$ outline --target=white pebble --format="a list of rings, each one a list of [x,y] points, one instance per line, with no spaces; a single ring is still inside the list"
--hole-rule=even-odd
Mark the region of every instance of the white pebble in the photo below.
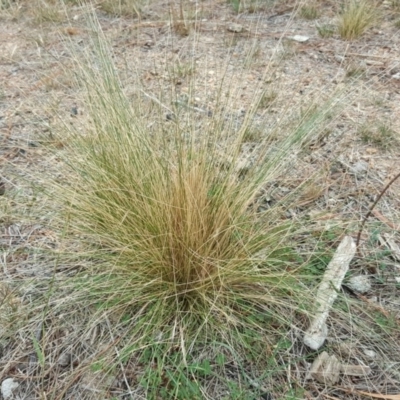
[[[1,393],[3,397],[4,400],[12,399],[13,395],[13,391],[17,388],[18,388],[19,384],[12,378],[6,378],[1,384]]]
[[[368,292],[371,288],[371,284],[369,279],[367,276],[363,275],[356,275],[358,276],[354,276],[349,279],[348,286],[353,290],[360,293],[364,293]]]

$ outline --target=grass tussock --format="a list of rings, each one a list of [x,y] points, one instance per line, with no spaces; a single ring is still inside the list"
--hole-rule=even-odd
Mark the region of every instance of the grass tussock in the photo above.
[[[110,14],[118,16],[136,17],[140,17],[142,9],[144,2],[143,0],[99,0],[98,3],[99,8],[103,11]]]
[[[392,128],[388,122],[383,123],[373,124],[372,125],[364,124],[359,128],[358,132],[361,139],[364,143],[376,146],[382,149],[387,150],[399,141],[399,135]]]
[[[338,18],[337,25],[338,31],[341,37],[346,40],[353,40],[359,37],[370,27],[376,22],[378,9],[377,6],[373,0],[349,0],[344,3],[342,12]]]
[[[109,259],[107,270],[95,274],[100,283],[91,287],[91,292],[105,298],[115,314],[140,310],[148,315],[157,315],[158,330],[163,330],[174,320],[178,326],[189,324],[185,331],[194,333],[198,328],[194,322],[199,319],[222,327],[221,323],[238,324],[240,312],[239,302],[270,305],[281,302],[280,296],[271,295],[275,290],[285,292],[292,284],[283,256],[267,263],[255,254],[267,248],[270,254],[278,254],[286,236],[290,233],[291,224],[285,223],[275,226],[266,214],[263,225],[255,223],[255,215],[247,211],[259,185],[257,174],[248,181],[238,181],[231,166],[222,172],[215,157],[216,143],[208,143],[209,138],[199,138],[200,143],[184,138],[178,126],[170,141],[157,146],[150,139],[150,135],[125,99],[111,65],[103,64],[105,76],[86,75],[93,129],[82,139],[74,138],[71,147],[74,153],[73,168],[78,174],[74,187],[74,194],[69,194],[70,204],[69,212],[76,230],[89,236],[99,247],[99,257]],[[108,62],[102,52],[102,63]]]
[[[71,231],[92,243],[91,258],[97,260],[85,284],[78,283],[80,295],[111,316],[117,324],[127,320],[132,326],[131,334],[138,342],[159,336],[182,348],[190,347],[193,340],[200,335],[205,339],[210,331],[221,340],[231,331],[247,325],[252,329],[259,329],[256,319],[242,319],[246,314],[266,313],[280,322],[284,320],[281,307],[290,309],[307,296],[299,280],[299,271],[293,264],[297,257],[289,248],[291,234],[296,228],[294,223],[284,218],[285,205],[280,203],[260,215],[253,205],[261,186],[284,171],[284,157],[314,134],[314,128],[325,118],[322,111],[304,115],[291,134],[282,140],[279,146],[271,146],[265,141],[260,145],[263,151],[243,178],[237,169],[243,138],[247,134],[250,124],[246,119],[227,151],[230,162],[223,162],[220,148],[229,135],[216,112],[207,131],[196,131],[196,118],[175,119],[166,132],[161,123],[160,131],[147,129],[143,109],[132,107],[125,96],[101,33],[98,29],[93,44],[96,51],[97,70],[90,67],[92,60],[78,61],[79,81],[87,93],[86,102],[91,120],[85,135],[72,133],[66,161],[74,177],[69,188],[63,188],[62,198],[67,199],[67,217]]]
[[[300,7],[299,12],[300,17],[307,20],[314,20],[318,18],[320,13],[318,7],[316,3],[310,3],[304,5]]]

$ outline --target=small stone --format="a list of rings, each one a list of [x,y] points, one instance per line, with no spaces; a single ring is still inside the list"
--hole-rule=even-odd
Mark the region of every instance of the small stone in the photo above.
[[[307,36],[300,35],[297,35],[288,37],[290,39],[301,43],[305,42],[309,40],[309,37]]]
[[[311,367],[310,372],[310,376],[319,382],[325,384],[332,385],[336,383],[339,379],[341,369],[341,365],[337,358],[334,355],[330,356],[325,351],[316,358]]]
[[[227,30],[231,32],[238,33],[242,32],[244,29],[242,25],[234,23],[230,23],[232,24],[228,25]]]
[[[340,62],[341,63],[345,61],[345,57],[341,55],[335,55],[334,57],[336,61]]]
[[[1,385],[1,393],[3,397],[4,400],[12,399],[13,395],[13,391],[17,388],[18,388],[19,384],[12,378],[8,378],[4,380]]]
[[[353,290],[359,293],[364,293],[368,292],[371,288],[371,284],[369,279],[367,276],[363,275],[358,275],[350,278],[347,284],[348,287]]]
[[[60,366],[65,368],[66,367],[70,364],[71,359],[71,355],[68,353],[63,353],[59,358],[58,363]]]
[[[374,359],[376,356],[376,352],[372,351],[374,350],[364,349],[363,351],[366,356],[371,359]]]
[[[376,148],[368,147],[370,148],[366,148],[366,153],[371,155],[372,154],[376,154],[378,150]]]
[[[397,74],[392,75],[392,79],[399,80],[400,80],[400,73],[395,73]]]
[[[358,161],[355,165],[350,167],[349,169],[352,174],[357,175],[355,176],[361,175],[367,171],[368,169],[368,163],[367,163],[364,161]]]

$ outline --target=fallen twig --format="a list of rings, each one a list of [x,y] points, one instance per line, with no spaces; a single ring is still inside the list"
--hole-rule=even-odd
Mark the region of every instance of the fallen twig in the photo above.
[[[400,177],[400,173],[398,173],[395,177],[390,180],[381,192],[368,211],[363,220],[357,236],[356,243],[357,254],[360,256],[359,244],[361,235],[366,222],[369,217],[373,211],[376,205],[388,189],[394,182],[394,181]]]

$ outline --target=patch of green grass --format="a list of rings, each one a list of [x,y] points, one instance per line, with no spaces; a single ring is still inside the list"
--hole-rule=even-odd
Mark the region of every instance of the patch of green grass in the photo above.
[[[358,133],[362,141],[368,144],[376,146],[383,149],[388,149],[392,146],[399,141],[399,134],[395,131],[392,128],[389,123],[381,123],[376,125],[364,124],[358,129]]]
[[[259,108],[264,109],[268,108],[269,107],[274,103],[278,96],[278,92],[277,92],[273,90],[267,90],[269,91],[265,91],[261,96],[259,100]]]
[[[278,1],[276,0],[227,0],[228,2],[236,13],[243,12],[254,13],[271,9],[273,5]]]
[[[320,230],[312,231],[312,235],[317,241],[312,253],[307,259],[306,263],[303,266],[305,276],[313,276],[314,278],[322,276],[333,255],[342,234],[342,230],[339,225],[331,227],[333,228]]]
[[[308,4],[301,6],[299,12],[300,17],[307,20],[313,20],[319,17],[319,11],[316,5],[314,4]]]
[[[99,8],[103,11],[110,14],[118,16],[125,16],[136,17],[140,16],[141,11],[143,4],[143,0],[100,0],[98,3]]]
[[[250,45],[249,49],[246,53],[246,56],[244,60],[244,65],[247,69],[248,68],[254,67],[257,62],[260,58],[262,53],[261,54],[261,49],[260,44],[258,40],[253,40]]]
[[[359,37],[370,27],[377,21],[378,15],[378,9],[376,4],[370,0],[348,0],[344,2],[342,11],[338,18],[337,23],[338,32],[343,39],[348,40],[353,40]]]
[[[13,0],[0,0],[0,10],[5,10],[10,8],[14,5],[15,1]]]
[[[168,71],[170,75],[173,82],[178,83],[182,81],[184,79],[191,76],[195,73],[195,67],[193,63],[191,62],[180,62],[179,60],[175,63],[174,63],[172,67],[168,69]]]
[[[241,5],[241,0],[228,0],[229,4],[232,6],[233,10],[237,13],[239,13]]]
[[[324,24],[320,25],[316,25],[317,33],[318,31],[319,36],[323,38],[327,38],[332,37],[335,33],[335,28],[333,25],[329,24]]]
[[[393,10],[398,11],[400,12],[400,0],[391,0],[390,5]]]
[[[66,15],[65,10],[62,5],[56,0],[48,0],[46,1],[40,1],[39,4],[30,6],[30,11],[33,17],[33,21],[35,24],[56,23],[60,23],[65,19]]]
[[[250,142],[260,142],[262,138],[263,134],[262,129],[261,129],[257,127],[249,127],[247,128],[243,135],[243,143]]]
[[[364,66],[360,65],[351,64],[347,66],[346,71],[346,77],[348,78],[357,79],[365,75],[366,72],[366,68]]]

